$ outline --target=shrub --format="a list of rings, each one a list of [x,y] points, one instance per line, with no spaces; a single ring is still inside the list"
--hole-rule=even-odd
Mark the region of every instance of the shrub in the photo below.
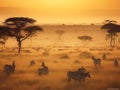
[[[63,54],[59,57],[62,59],[68,59],[70,57],[66,54]]]

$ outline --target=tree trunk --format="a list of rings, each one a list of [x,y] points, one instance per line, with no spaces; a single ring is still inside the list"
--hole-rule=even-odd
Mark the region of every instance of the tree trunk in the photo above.
[[[5,49],[6,42],[4,42],[3,47]]]
[[[89,41],[84,40],[83,43],[83,48],[87,48],[88,42]]]
[[[58,38],[59,38],[60,41],[61,39],[61,35],[60,33]]]
[[[83,41],[83,48],[85,48],[85,41]]]
[[[84,48],[87,48],[87,41],[85,41],[85,45]]]
[[[115,36],[111,36],[110,45],[113,49],[116,45],[116,40]]]
[[[19,41],[18,44],[18,53],[20,53],[21,49],[21,41]]]
[[[113,49],[114,47],[114,45],[113,36],[111,36],[110,45]]]
[[[110,41],[110,45],[112,48],[112,35]]]
[[[116,45],[116,39],[114,35],[113,42],[115,48]]]

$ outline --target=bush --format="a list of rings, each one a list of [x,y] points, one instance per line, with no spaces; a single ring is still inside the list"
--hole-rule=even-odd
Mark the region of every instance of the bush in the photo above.
[[[75,60],[74,63],[77,64],[82,63],[78,60]]]
[[[43,55],[44,56],[48,56],[49,54],[49,52],[43,52],[42,56]]]
[[[68,59],[70,57],[66,54],[63,54],[59,57],[62,59]]]
[[[91,58],[92,54],[88,52],[83,52],[79,54],[79,57],[87,58]]]
[[[29,53],[33,53],[29,50],[21,50],[21,52]]]

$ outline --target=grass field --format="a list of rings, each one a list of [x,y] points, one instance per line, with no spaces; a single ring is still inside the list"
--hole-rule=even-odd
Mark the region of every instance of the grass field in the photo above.
[[[0,55],[0,90],[107,90],[110,88],[119,88],[120,90],[120,67],[114,67],[114,58],[120,58],[119,54],[117,51],[109,52],[111,53],[107,55],[107,60],[102,60],[102,62],[101,67],[96,68],[93,63],[92,58],[91,60],[91,55],[95,55],[95,57],[101,58],[102,54],[102,52],[90,52],[90,50],[88,55],[87,53],[83,55],[83,51],[66,52],[64,51],[55,51],[57,52],[52,52],[48,55],[44,55],[38,52],[36,53],[26,53],[22,52],[21,54],[17,54],[13,52],[1,52]],[[67,77],[66,72],[70,70],[72,70],[74,71],[81,67],[82,66],[83,66],[90,72],[91,76],[90,80],[88,77],[85,81],[77,82],[75,85],[74,81],[71,81],[69,84],[66,79]],[[13,60],[16,62],[16,69],[15,73],[10,75],[9,77],[4,74],[3,72],[3,68],[5,64],[11,64]],[[44,61],[48,67],[49,69],[49,74],[47,75],[39,76],[37,72],[37,70],[40,66],[42,61]],[[30,62],[31,60],[35,60],[36,64],[32,66],[30,66]],[[63,59],[62,55],[67,55],[67,57],[64,57]]]

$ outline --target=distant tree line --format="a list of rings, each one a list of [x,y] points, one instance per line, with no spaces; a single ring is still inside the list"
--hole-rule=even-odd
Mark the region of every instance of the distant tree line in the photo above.
[[[6,42],[8,38],[15,38],[18,44],[18,53],[20,53],[22,45],[22,42],[27,39],[31,37],[31,43],[32,41],[32,36],[34,36],[37,32],[42,31],[44,30],[40,27],[41,26],[35,25],[33,24],[37,21],[32,18],[26,17],[10,17],[12,18],[7,18],[3,23],[3,25],[0,25],[0,43],[5,45]],[[111,20],[105,20],[104,25],[102,25],[101,29],[105,30],[107,33],[106,37],[110,40],[110,45],[113,49],[116,45],[116,38],[118,38],[118,34],[120,33],[120,25],[117,24],[117,21]],[[84,35],[82,36],[78,36],[77,38],[82,41],[83,45],[83,47],[87,47],[88,43],[92,41],[93,37],[92,37],[88,35]],[[58,34],[59,39],[61,39],[62,35],[66,32],[63,30],[58,30],[57,29],[56,34]]]

